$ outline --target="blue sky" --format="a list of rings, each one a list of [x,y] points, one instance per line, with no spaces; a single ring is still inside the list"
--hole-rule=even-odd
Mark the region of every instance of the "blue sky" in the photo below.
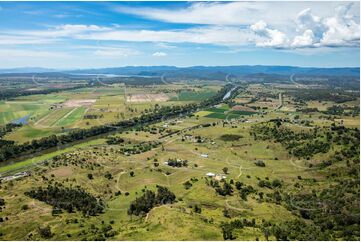
[[[171,65],[182,66],[205,65],[284,65],[330,67],[359,66],[360,60],[359,47],[360,43],[359,2],[332,2],[0,2],[0,68],[32,66],[67,69],[109,67],[137,65]]]

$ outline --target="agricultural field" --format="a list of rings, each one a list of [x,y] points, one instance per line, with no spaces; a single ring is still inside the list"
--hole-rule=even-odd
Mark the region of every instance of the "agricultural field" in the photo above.
[[[218,105],[220,106],[213,107],[197,113],[197,115],[203,116],[208,118],[221,119],[235,119],[246,116],[257,114],[257,111],[253,109],[245,107],[246,106],[236,106],[231,108],[227,105]]]
[[[127,119],[138,116],[144,113],[150,112],[157,106],[166,106],[181,105],[195,102],[203,100],[215,94],[218,87],[212,86],[204,90],[195,85],[193,89],[198,91],[189,95],[188,90],[193,87],[188,84],[166,85],[154,85],[147,88],[132,87],[128,87],[118,84],[112,85],[79,89],[62,92],[56,94],[36,95],[16,98],[6,101],[0,101],[0,126],[13,122],[22,122],[23,126],[10,134],[6,135],[5,139],[21,142],[31,141],[33,139],[45,137],[51,134],[60,134],[74,129],[87,128],[98,125],[102,125]]]

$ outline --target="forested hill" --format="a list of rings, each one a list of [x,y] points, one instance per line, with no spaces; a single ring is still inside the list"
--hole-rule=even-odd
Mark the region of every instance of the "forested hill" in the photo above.
[[[237,66],[198,66],[186,67],[164,66],[130,66],[93,69],[82,69],[65,71],[40,68],[27,68],[5,69],[0,69],[0,73],[44,73],[57,72],[77,74],[103,74],[126,75],[162,76],[163,75],[179,77],[180,76],[188,76],[192,77],[196,76],[219,75],[227,75],[242,76],[258,74],[281,75],[293,75],[291,74],[318,76],[352,76],[359,77],[360,69],[359,67],[329,68],[302,67],[290,66],[267,66],[257,65],[253,66],[247,65],[241,65]]]
[[[71,72],[74,73],[101,74],[135,75],[160,75],[167,74],[172,76],[175,75],[206,75],[219,73],[240,76],[263,73],[263,74],[290,75],[295,74],[329,76],[359,76],[360,71],[359,67],[331,68],[296,67],[292,66],[263,66],[259,65],[255,66],[241,65],[243,66],[198,66],[186,67],[164,66],[136,66],[120,67],[96,69],[76,70]]]

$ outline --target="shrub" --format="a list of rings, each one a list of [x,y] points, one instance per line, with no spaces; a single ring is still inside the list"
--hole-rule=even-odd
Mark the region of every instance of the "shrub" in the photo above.
[[[255,165],[261,167],[265,167],[266,166],[264,162],[265,161],[259,160],[258,159],[255,163]]]

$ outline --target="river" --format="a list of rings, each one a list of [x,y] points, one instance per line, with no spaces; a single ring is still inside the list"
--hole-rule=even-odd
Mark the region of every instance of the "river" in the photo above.
[[[227,92],[223,98],[223,101],[229,98],[232,92],[233,91],[238,87],[235,87],[233,88],[228,92]]]

